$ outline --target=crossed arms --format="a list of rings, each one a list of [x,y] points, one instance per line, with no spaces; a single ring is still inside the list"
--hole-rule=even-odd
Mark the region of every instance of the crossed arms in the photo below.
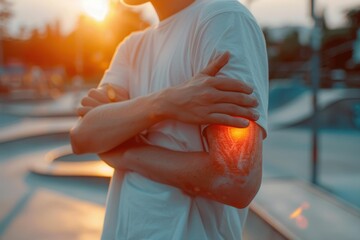
[[[260,187],[262,163],[262,130],[254,121],[258,118],[257,114],[252,108],[257,105],[257,101],[251,95],[252,89],[239,80],[224,78],[217,78],[216,74],[229,60],[229,53],[225,53],[216,59],[192,79],[181,85],[170,88],[145,96],[129,100],[125,90],[114,86],[104,86],[90,92],[82,101],[83,107],[79,109],[79,115],[83,116],[71,132],[71,139],[74,152],[78,153],[95,152],[106,162],[115,168],[136,172],[150,179],[179,188],[190,195],[204,197],[239,208],[244,208],[249,204]],[[135,143],[132,140],[138,133],[165,119],[175,119],[183,122],[195,124],[211,124],[205,131],[209,147],[209,152],[180,152],[158,147]]]

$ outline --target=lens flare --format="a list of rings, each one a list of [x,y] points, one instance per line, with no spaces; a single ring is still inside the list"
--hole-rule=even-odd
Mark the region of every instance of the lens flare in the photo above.
[[[307,202],[303,202],[299,207],[292,212],[289,216],[290,219],[294,219],[297,226],[301,229],[305,229],[307,228],[309,223],[308,224],[308,220],[303,214],[304,210],[310,208],[310,204]]]
[[[93,18],[98,21],[103,21],[108,13],[109,11],[109,4],[107,0],[82,0],[81,2],[83,10],[85,13]]]

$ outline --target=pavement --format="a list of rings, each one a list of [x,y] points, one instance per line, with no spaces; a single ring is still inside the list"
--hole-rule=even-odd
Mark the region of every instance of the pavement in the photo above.
[[[328,191],[344,201],[360,209],[360,160],[359,162],[360,150],[359,146],[360,140],[360,130],[334,130],[324,129],[319,131],[319,163],[318,183]],[[288,129],[269,130],[268,138],[265,140],[263,149],[264,179],[277,178],[295,178],[310,182],[311,176],[311,130],[302,128],[292,128]]]
[[[39,176],[29,172],[29,168],[35,163],[42,160],[47,152],[53,149],[68,143],[68,138],[67,134],[56,134],[18,140],[0,144],[0,239],[12,239],[99,239],[101,231],[104,214],[104,208],[108,181],[99,179],[63,178]]]

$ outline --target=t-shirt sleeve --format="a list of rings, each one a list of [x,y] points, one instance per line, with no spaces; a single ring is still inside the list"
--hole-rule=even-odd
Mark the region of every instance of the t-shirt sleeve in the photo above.
[[[128,37],[119,44],[114,54],[108,69],[105,72],[99,84],[99,86],[109,83],[112,84],[117,85],[124,88],[124,89],[129,90],[129,73],[130,69],[129,60],[129,56],[128,47],[129,37]]]
[[[268,90],[269,86],[268,82],[268,66],[266,48],[263,34],[259,26],[253,18],[241,12],[231,11],[233,12],[224,12],[210,17],[204,20],[199,29],[195,45],[196,52],[193,61],[193,69],[196,74],[203,69],[217,56],[229,50],[231,56],[229,61],[216,76],[238,79],[247,83],[255,89],[253,93],[259,102],[259,106],[255,109],[259,112],[260,116],[257,122],[267,135]],[[204,125],[202,131],[208,126]]]

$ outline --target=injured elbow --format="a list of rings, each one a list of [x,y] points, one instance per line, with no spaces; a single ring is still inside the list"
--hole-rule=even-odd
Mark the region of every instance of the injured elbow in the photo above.
[[[223,203],[240,209],[245,208],[250,205],[250,204],[256,195],[261,185],[262,173],[261,168],[257,169],[253,169],[247,176],[241,175],[221,177],[214,181],[214,190],[217,194],[217,200]]]

